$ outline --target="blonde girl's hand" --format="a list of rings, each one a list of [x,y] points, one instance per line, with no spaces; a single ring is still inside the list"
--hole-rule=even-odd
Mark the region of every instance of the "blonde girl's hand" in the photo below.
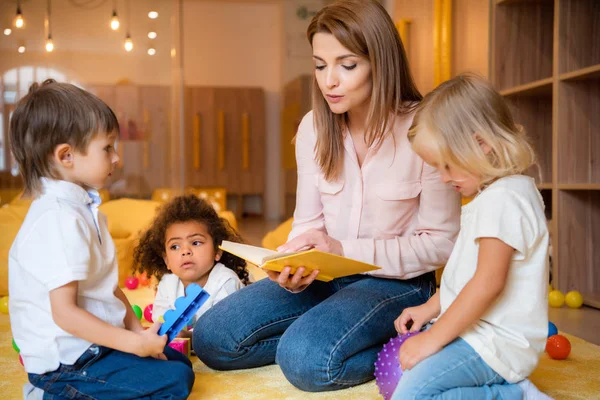
[[[433,318],[435,317],[429,309],[427,303],[416,307],[411,307],[404,309],[400,316],[395,320],[394,324],[396,331],[400,334],[404,334],[408,332],[417,332],[427,323]]]
[[[315,270],[305,277],[301,276],[304,274],[305,268],[303,267],[298,267],[293,275],[290,278],[291,267],[287,266],[279,273],[279,272],[267,270],[267,272],[269,279],[279,284],[279,286],[293,293],[299,293],[312,283],[318,275],[319,271]]]
[[[426,358],[436,353],[441,350],[443,346],[440,346],[438,342],[428,330],[419,334],[409,338],[401,345],[399,352],[399,357],[400,365],[403,371],[409,370]]]
[[[167,343],[167,335],[158,336],[158,332],[162,323],[157,320],[150,328],[139,333],[139,339],[136,351],[133,353],[141,357],[146,357],[150,356],[159,359],[167,359],[163,353],[164,349]]]

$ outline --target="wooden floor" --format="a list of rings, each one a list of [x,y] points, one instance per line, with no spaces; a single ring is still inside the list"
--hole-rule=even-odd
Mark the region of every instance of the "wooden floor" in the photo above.
[[[549,308],[549,320],[556,324],[559,330],[581,338],[596,345],[600,345],[600,310],[588,307],[583,307],[579,309],[570,309],[565,306],[561,308]],[[278,226],[278,221],[270,221],[259,218],[244,218],[238,221],[240,233],[246,242],[253,245],[260,246],[264,235]]]

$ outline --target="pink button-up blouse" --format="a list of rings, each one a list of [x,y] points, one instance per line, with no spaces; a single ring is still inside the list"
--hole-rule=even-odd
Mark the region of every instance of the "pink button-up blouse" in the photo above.
[[[289,236],[288,241],[312,228],[319,229],[335,239],[341,241],[345,257],[373,264],[383,268],[367,274],[380,277],[403,279],[414,277],[443,266],[450,256],[459,227],[460,211],[460,197],[451,185],[443,183],[437,170],[426,164],[412,149],[407,137],[414,113],[396,119],[392,135],[388,136],[377,151],[370,147],[361,168],[358,161],[352,138],[349,134],[345,134],[343,168],[340,178],[334,182],[326,181],[315,159],[316,134],[311,110],[303,119],[299,127],[296,139],[296,155],[298,171],[297,199],[292,231]]]

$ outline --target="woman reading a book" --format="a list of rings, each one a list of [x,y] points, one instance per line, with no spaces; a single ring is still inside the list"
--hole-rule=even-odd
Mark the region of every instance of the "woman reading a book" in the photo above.
[[[313,82],[313,110],[302,119],[296,138],[296,155],[298,170],[297,204],[289,240],[279,251],[296,251],[312,248],[381,267],[374,271],[337,278],[329,282],[317,281],[318,269],[303,277],[305,270],[285,268],[280,272],[268,271],[269,277],[240,290],[219,303],[202,317],[206,329],[194,333],[193,346],[200,359],[211,368],[226,370],[257,367],[277,362],[290,383],[305,391],[335,390],[357,385],[373,379],[374,363],[383,343],[395,335],[394,320],[403,309],[425,303],[435,292],[434,270],[444,265],[450,255],[459,226],[460,198],[451,186],[443,184],[438,173],[413,152],[407,138],[415,107],[422,98],[412,79],[403,45],[392,21],[383,7],[374,0],[343,0],[322,8],[311,21],[307,34],[312,47],[315,66]]]

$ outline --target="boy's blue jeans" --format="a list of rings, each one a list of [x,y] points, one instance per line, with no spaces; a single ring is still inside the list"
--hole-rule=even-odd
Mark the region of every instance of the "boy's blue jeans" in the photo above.
[[[457,399],[484,399],[521,400],[523,393],[518,384],[510,384],[489,367],[472,347],[459,337],[437,353],[423,360],[412,369],[404,372],[391,400],[430,399],[450,400]]]
[[[212,369],[228,370],[258,367],[277,362],[288,380],[299,389],[313,392],[340,389],[361,384],[374,378],[374,363],[383,344],[396,334],[393,323],[404,308],[419,305],[428,300],[435,290],[435,278],[432,272],[420,277],[408,280],[381,279],[364,275],[356,275],[327,282],[315,281],[300,293],[294,294],[282,289],[277,283],[264,279],[248,286],[222,300],[200,317],[193,332],[193,348],[200,359]]]
[[[127,353],[92,344],[73,366],[61,364],[57,370],[41,375],[29,374],[30,383],[44,391],[44,400],[73,399],[83,399],[87,400],[102,399],[118,400],[123,399],[186,399],[191,391],[195,378],[191,362],[182,354],[166,346],[164,352],[167,357],[168,361],[151,358],[143,358]]]

